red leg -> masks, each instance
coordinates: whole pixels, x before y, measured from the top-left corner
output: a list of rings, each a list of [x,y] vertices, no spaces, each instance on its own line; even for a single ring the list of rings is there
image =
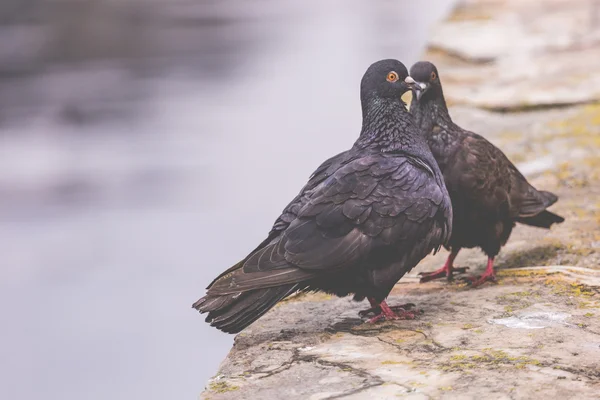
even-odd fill
[[[481,285],[486,282],[496,282],[496,278],[494,270],[494,258],[489,257],[488,260],[486,269],[483,275],[479,277],[472,277],[466,278],[472,282],[472,287],[476,287]]]
[[[374,317],[368,320],[368,323],[374,323],[382,320],[411,319],[415,319],[416,317],[414,313],[405,310],[401,308],[393,307],[398,311],[394,312],[388,305],[384,299],[379,305],[381,312]]]
[[[421,276],[420,283],[423,283],[437,279],[445,277],[449,280],[452,280],[453,276],[453,273],[464,273],[469,267],[459,268],[454,268],[453,263],[460,249],[457,250],[453,249],[447,259],[443,267],[433,272],[429,273],[420,273]]]
[[[366,316],[370,314],[379,315],[383,313],[382,308],[378,302],[373,298],[368,298],[371,308],[364,310],[359,311],[359,316],[362,317]],[[397,311],[401,313],[405,312],[416,306],[412,303],[408,303],[396,306],[388,307],[391,311]],[[387,307],[387,302],[386,305]]]

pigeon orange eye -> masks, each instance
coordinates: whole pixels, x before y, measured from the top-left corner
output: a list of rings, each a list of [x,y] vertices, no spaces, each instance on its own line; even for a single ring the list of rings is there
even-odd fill
[[[396,82],[399,78],[397,73],[392,71],[393,72],[389,72],[386,79],[390,82]]]
[[[431,76],[430,80],[433,81],[437,78],[437,73],[436,75],[435,71],[433,71],[431,72]]]

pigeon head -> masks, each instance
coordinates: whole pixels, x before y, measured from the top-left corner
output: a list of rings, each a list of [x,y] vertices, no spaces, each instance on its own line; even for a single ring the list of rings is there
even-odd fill
[[[409,79],[410,83],[416,83],[415,88],[413,88],[413,94],[418,102],[427,93],[441,93],[441,84],[437,68],[430,62],[422,61],[416,63],[411,67]]]
[[[365,101],[377,99],[396,99],[401,102],[401,96],[408,91],[417,88],[410,80],[407,69],[404,64],[397,60],[391,59],[386,59],[374,63],[368,68],[363,77],[361,83],[361,98]],[[405,81],[408,77],[409,81]]]
[[[399,60],[387,59],[373,63],[366,71],[361,82],[361,103],[363,116],[361,133],[355,145],[360,147],[373,146],[378,148],[381,152],[401,150],[407,151],[415,151],[421,154],[429,150],[425,141],[416,126],[414,118],[409,113],[401,96],[410,90],[415,90],[419,87],[409,77],[407,68]]]

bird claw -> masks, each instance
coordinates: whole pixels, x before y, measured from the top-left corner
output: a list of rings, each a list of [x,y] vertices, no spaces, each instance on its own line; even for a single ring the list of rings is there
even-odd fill
[[[382,315],[382,310],[380,306],[379,306],[369,308],[369,309],[359,311],[358,313],[360,317],[364,317],[370,314],[373,314],[377,316]],[[417,306],[413,303],[402,304],[404,305],[393,306],[389,308],[396,313],[401,313],[405,312]]]
[[[492,274],[484,274],[480,276],[464,277],[460,278],[460,280],[466,283],[472,287],[473,288],[480,286],[487,282],[498,284],[498,282],[496,276]]]
[[[405,310],[399,310],[391,314],[381,313],[369,319],[366,323],[376,323],[383,320],[387,321],[394,320],[411,320],[416,318],[416,314]],[[397,308],[396,306],[392,308]]]
[[[383,320],[389,321],[390,320],[394,320],[398,319],[398,316],[386,315],[382,313],[379,314],[371,318],[366,322],[370,324],[371,324],[379,322]]]
[[[459,268],[452,268],[449,272],[446,268],[442,268],[436,271],[431,272],[427,273],[422,272],[417,275],[422,277],[421,278],[419,283],[425,283],[433,280],[440,279],[446,277],[448,281],[452,281],[454,278],[454,274],[457,273],[459,274],[464,273],[470,268],[468,267],[461,267]]]

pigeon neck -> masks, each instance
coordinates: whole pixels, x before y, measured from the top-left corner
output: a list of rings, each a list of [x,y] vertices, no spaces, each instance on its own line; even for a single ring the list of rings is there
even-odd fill
[[[449,113],[442,90],[440,89],[430,93],[426,93],[420,101],[416,102],[411,105],[411,114],[414,115],[416,122],[420,129],[427,133],[431,131],[436,125],[444,129],[448,129],[454,124]]]
[[[423,139],[420,134],[414,122],[412,117],[407,110],[404,102],[400,99],[371,98],[362,101],[363,122],[361,133],[355,145],[362,147],[367,147],[374,148],[381,152],[391,152],[399,150],[408,150],[420,145],[419,139]]]

